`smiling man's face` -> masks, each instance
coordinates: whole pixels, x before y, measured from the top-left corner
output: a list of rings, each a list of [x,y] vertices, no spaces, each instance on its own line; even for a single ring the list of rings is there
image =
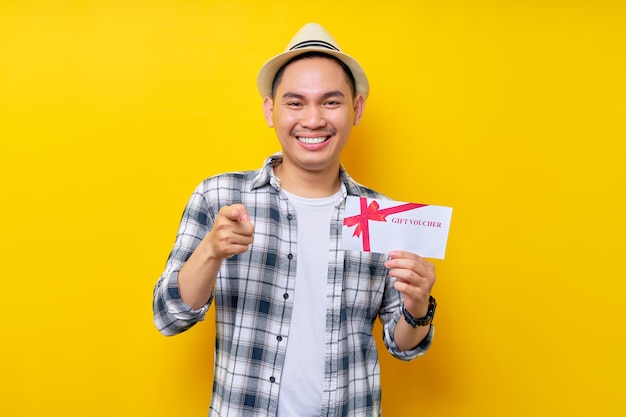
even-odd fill
[[[351,134],[352,126],[357,124],[363,112],[364,101],[360,94],[354,98],[345,74],[340,65],[332,59],[321,57],[309,57],[290,63],[285,69],[273,99],[267,97],[264,102],[265,117],[269,126],[274,128],[282,148],[285,168],[305,171],[311,173],[329,170],[338,171],[341,152]]]

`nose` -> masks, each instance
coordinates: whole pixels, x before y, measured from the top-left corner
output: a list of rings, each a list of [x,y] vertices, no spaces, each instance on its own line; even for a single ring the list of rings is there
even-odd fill
[[[310,129],[317,129],[326,126],[326,121],[323,110],[318,106],[307,106],[301,114],[302,115],[300,123],[303,127]]]

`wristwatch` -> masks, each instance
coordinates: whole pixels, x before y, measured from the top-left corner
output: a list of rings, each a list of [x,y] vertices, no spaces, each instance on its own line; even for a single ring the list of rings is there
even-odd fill
[[[403,315],[405,320],[411,327],[415,328],[418,326],[426,326],[431,324],[434,318],[436,308],[437,304],[435,299],[432,295],[429,298],[428,312],[423,318],[417,319],[408,312],[403,305],[402,310]]]

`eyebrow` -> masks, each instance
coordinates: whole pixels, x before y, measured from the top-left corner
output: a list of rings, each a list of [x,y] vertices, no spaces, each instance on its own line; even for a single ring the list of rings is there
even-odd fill
[[[304,96],[303,95],[292,92],[287,92],[281,96],[284,99],[296,99],[303,100],[304,98]]]
[[[329,98],[336,97],[345,98],[345,94],[338,90],[334,90],[323,94],[321,98],[324,100]],[[305,100],[305,96],[302,95],[294,92],[287,92],[281,97],[284,99],[294,99]]]
[[[322,96],[322,98],[327,99],[327,98],[336,97],[345,98],[345,96],[342,92],[338,90],[334,90],[326,93]]]

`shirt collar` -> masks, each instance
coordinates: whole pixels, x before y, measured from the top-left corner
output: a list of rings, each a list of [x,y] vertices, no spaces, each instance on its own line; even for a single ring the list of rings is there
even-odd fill
[[[279,191],[280,187],[280,180],[274,175],[273,167],[280,165],[282,163],[283,157],[282,152],[278,152],[266,158],[262,167],[258,170],[257,174],[253,180],[251,186],[252,190],[263,186],[269,184]],[[360,195],[360,185],[353,180],[342,165],[340,165],[339,172],[340,178],[347,195]]]

